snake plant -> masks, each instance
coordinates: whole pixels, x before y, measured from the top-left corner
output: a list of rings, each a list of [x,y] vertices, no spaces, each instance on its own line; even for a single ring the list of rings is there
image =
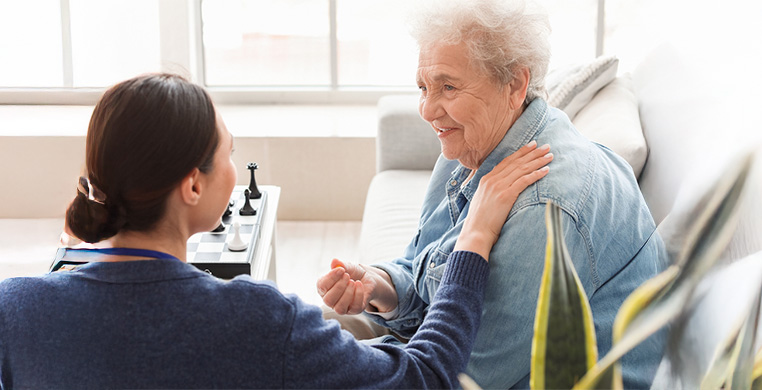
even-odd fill
[[[597,348],[592,313],[587,297],[576,272],[565,244],[561,222],[561,208],[550,201],[546,208],[547,240],[545,262],[535,319],[531,366],[530,385],[531,389],[558,388],[570,388],[597,362]]]

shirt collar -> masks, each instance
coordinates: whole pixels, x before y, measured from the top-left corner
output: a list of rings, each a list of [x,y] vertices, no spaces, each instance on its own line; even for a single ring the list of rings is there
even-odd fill
[[[536,98],[529,104],[521,115],[514,123],[500,142],[490,153],[484,161],[479,167],[474,175],[462,191],[463,194],[470,203],[475,193],[481,178],[490,171],[506,157],[513,153],[537,137],[546,124],[548,115],[548,107],[546,102],[541,98]],[[454,176],[462,175],[468,169],[459,164],[457,169],[453,172]]]
[[[156,259],[154,260],[144,260],[109,262],[93,262],[79,267],[72,271],[62,271],[65,272],[71,272],[88,278],[111,283],[144,283],[209,276],[207,273],[199,270],[193,266],[176,259]]]

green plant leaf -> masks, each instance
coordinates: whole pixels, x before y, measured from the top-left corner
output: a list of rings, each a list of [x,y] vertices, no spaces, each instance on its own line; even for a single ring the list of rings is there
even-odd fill
[[[609,374],[609,370],[617,371],[615,365],[623,355],[680,315],[685,309],[696,287],[705,274],[715,263],[731,239],[739,218],[739,202],[753,163],[754,155],[750,153],[729,166],[725,174],[718,179],[713,191],[707,198],[702,210],[699,210],[675,265],[634,291],[621,307],[615,320],[612,348],[585,376],[574,388],[589,389],[599,386],[615,388],[621,385],[615,375],[613,384],[601,384],[601,378]]]
[[[758,350],[754,360],[754,365],[752,375],[752,387],[751,385],[752,390],[762,390],[762,349]]]
[[[546,224],[548,232],[545,265],[539,295],[534,330],[530,384],[531,389],[558,388],[571,388],[597,360],[597,348],[592,314],[587,297],[569,255],[564,241],[559,207],[549,201],[546,210]]]
[[[754,366],[754,347],[756,339],[756,331],[759,319],[760,297],[762,297],[762,286],[758,286],[755,298],[751,300],[749,306],[736,321],[737,323],[728,336],[718,347],[708,370],[701,383],[701,389],[748,389],[752,387]]]
[[[669,284],[675,280],[679,271],[679,267],[673,266],[645,282],[630,294],[622,305],[618,313],[613,326],[612,337],[612,344],[616,344],[621,339],[622,335],[637,314],[654,301],[654,300]],[[623,387],[621,373],[618,362],[596,372],[588,372],[584,379],[577,384],[574,388],[602,388],[619,389]]]

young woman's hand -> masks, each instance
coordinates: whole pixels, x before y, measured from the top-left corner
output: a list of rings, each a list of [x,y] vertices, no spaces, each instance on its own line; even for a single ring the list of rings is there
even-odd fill
[[[454,249],[475,252],[487,259],[492,247],[498,238],[509,213],[520,193],[530,185],[544,177],[549,171],[547,164],[551,162],[553,157],[548,144],[538,148],[534,140],[500,162],[493,170],[482,177],[476,192],[470,203],[468,214]]]

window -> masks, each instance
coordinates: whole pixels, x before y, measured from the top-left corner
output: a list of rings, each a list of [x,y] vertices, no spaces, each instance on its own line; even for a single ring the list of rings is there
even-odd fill
[[[61,13],[58,0],[30,0],[15,2],[5,1],[0,3],[0,86],[7,87],[63,87],[63,81],[61,27]]]
[[[104,87],[140,73],[158,71],[179,72],[207,87],[218,103],[265,102],[269,103],[374,102],[381,96],[393,92],[414,92],[417,49],[404,24],[407,0],[159,0],[17,0],[0,3],[0,88],[0,103],[93,104]],[[605,0],[582,0],[572,3],[561,0],[538,0],[549,12],[552,29],[552,66],[588,60],[601,51],[601,18],[598,11]]]
[[[402,25],[406,0],[336,0],[326,1],[304,0],[216,0],[202,2],[202,10],[205,78],[207,86],[267,86],[343,88],[361,86],[412,87],[417,54],[415,44]]]
[[[303,0],[260,0],[250,1],[228,0],[220,1],[202,1],[202,8],[205,80],[208,86],[323,86],[330,85],[329,9],[327,1]]]
[[[154,72],[160,70],[159,45],[159,9],[154,0],[70,0],[71,57],[72,83],[74,87],[103,87],[144,72]]]
[[[560,0],[541,0],[540,3],[548,12],[551,28],[551,58],[550,69],[572,63],[579,63],[588,61],[597,55],[596,39],[597,27],[598,0],[580,0],[576,1]]]
[[[415,70],[417,66],[418,51],[415,43],[408,33],[403,19],[408,1],[402,0],[337,0],[337,8],[338,84],[346,86],[413,86],[415,82]]]
[[[140,73],[159,70],[158,8],[153,0],[111,0],[107,2],[95,0],[27,0],[0,2],[0,51],[5,59],[0,62],[0,87],[102,87]]]

